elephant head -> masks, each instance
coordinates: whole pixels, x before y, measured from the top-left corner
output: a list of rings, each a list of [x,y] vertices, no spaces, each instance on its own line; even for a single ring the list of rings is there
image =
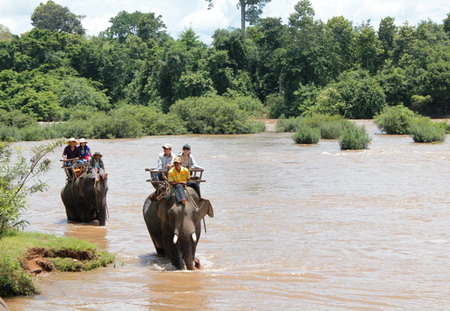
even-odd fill
[[[207,215],[213,218],[213,211],[210,200],[200,199],[195,190],[187,186],[186,188],[188,199],[185,205],[178,203],[176,199],[173,188],[165,198],[159,200],[157,204],[157,212],[158,216],[161,220],[162,236],[164,248],[173,265],[178,269],[182,269],[185,264],[187,269],[194,270],[194,262],[196,249],[201,233],[201,224],[200,220]]]

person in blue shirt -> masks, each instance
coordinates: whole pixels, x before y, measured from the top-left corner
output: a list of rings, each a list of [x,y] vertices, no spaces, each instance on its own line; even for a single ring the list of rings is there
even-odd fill
[[[91,159],[92,155],[91,151],[89,146],[87,146],[87,142],[85,138],[81,138],[79,141],[80,157],[83,162],[86,163]]]

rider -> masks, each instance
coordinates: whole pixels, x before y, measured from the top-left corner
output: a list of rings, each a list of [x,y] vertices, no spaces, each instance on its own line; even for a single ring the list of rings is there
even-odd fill
[[[70,138],[65,144],[69,145],[64,148],[62,156],[64,160],[68,160],[65,162],[67,166],[72,166],[80,159],[81,155],[79,147],[77,146],[78,142],[75,138]]]
[[[182,149],[183,151],[178,154],[178,155],[181,159],[181,163],[183,167],[185,167],[189,169],[195,168],[202,169],[196,162],[191,152],[191,148],[189,144],[185,144]]]
[[[90,164],[94,170],[99,174],[102,179],[106,179],[108,175],[109,174],[105,173],[105,169],[104,164],[101,158],[102,158],[102,154],[99,152],[95,152],[93,156],[90,161]],[[98,181],[98,178],[95,179]]]
[[[196,190],[200,197],[200,191],[197,182],[190,182],[190,171],[186,168],[181,166],[181,157],[176,157],[173,161],[174,167],[170,170],[168,174],[168,178],[169,184],[173,186],[175,190],[176,198],[179,203],[186,204],[186,196],[184,190],[185,185],[189,186]]]
[[[167,143],[162,146],[163,150],[163,152],[159,155],[157,163],[157,168],[160,172],[157,175],[157,179],[160,180],[165,180],[167,172],[174,166],[172,162],[173,162],[173,160],[176,156],[172,151],[172,145]]]
[[[86,163],[91,159],[92,155],[91,151],[89,146],[87,146],[87,142],[85,138],[81,138],[79,141],[79,146],[81,158],[84,163]]]

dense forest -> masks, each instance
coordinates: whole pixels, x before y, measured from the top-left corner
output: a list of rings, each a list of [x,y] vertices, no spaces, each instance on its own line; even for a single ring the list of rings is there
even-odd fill
[[[373,118],[383,107],[401,104],[420,113],[433,116],[444,116],[450,114],[450,15],[440,24],[427,20],[415,25],[396,26],[394,18],[384,17],[376,30],[369,21],[356,25],[341,16],[334,17],[325,22],[315,18],[314,10],[309,0],[302,0],[295,5],[287,23],[276,17],[260,18],[247,28],[243,37],[241,29],[219,29],[215,31],[211,45],[203,44],[192,29],[187,29],[175,39],[168,35],[162,16],[151,13],[122,11],[110,19],[110,26],[97,36],[86,36],[81,17],[51,1],[37,6],[31,17],[32,30],[19,36],[11,34],[7,28],[0,25],[0,108],[8,112],[19,111],[40,121],[59,121],[74,118],[85,119],[97,113],[119,118],[120,108],[129,117],[149,113],[171,125],[163,133],[170,134],[196,130],[172,128],[183,115],[195,118],[196,112],[211,115],[245,112],[248,117],[265,115],[272,118],[297,116],[318,113],[336,114],[349,118]],[[247,124],[247,129],[227,132],[251,132],[259,127]],[[147,131],[141,129],[142,134],[152,134]],[[216,103],[212,109],[208,103]]]

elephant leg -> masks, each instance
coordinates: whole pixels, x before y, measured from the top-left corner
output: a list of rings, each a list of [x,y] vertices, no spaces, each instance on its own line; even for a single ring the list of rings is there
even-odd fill
[[[107,208],[103,207],[102,206],[99,210],[98,215],[99,224],[100,226],[104,226],[106,225],[107,213]]]
[[[155,247],[156,251],[158,255],[166,255],[166,253],[164,247],[161,243],[162,239],[162,235],[161,232],[156,232],[158,233],[152,232],[154,233],[150,233],[152,241]]]
[[[173,244],[173,234],[164,234],[163,232],[163,237],[164,249],[172,264],[176,269],[181,270],[184,268],[184,263],[181,257],[181,253],[178,244]]]

